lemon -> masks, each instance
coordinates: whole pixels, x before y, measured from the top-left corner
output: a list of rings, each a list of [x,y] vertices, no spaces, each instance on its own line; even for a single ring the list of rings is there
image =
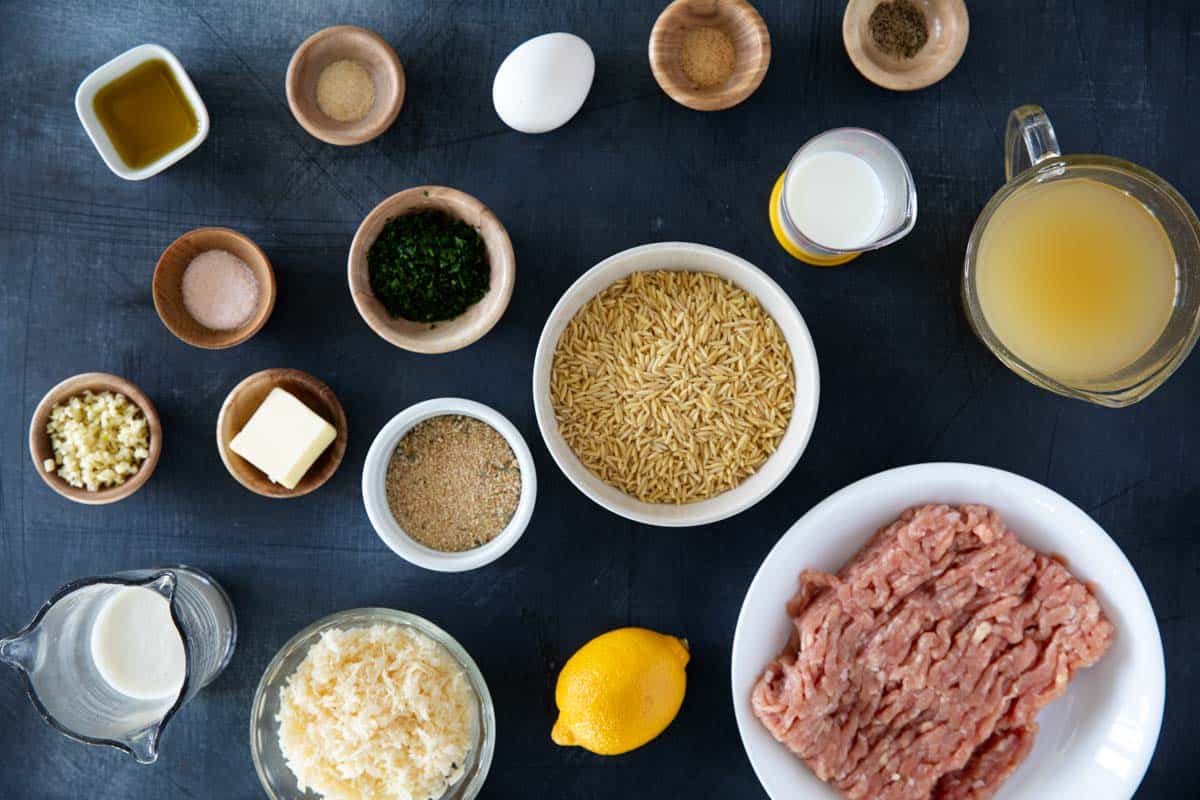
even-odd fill
[[[686,641],[645,629],[629,627],[604,633],[585,644],[567,661],[559,675],[556,688],[556,703],[560,713],[550,734],[554,742],[564,746],[578,746],[600,755],[617,755],[640,747],[658,736],[675,717],[683,701],[686,685],[685,666],[690,658]]]

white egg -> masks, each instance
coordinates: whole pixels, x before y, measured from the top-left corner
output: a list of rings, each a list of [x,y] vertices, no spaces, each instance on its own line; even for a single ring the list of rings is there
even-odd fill
[[[553,130],[565,124],[579,111],[589,93],[595,70],[595,60],[591,48],[582,38],[568,33],[550,33],[533,38],[521,44],[508,55],[497,70],[493,86],[493,101],[497,113],[505,124],[523,133],[541,133]]]

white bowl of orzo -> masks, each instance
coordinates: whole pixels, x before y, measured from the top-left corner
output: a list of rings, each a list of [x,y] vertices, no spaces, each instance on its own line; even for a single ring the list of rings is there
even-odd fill
[[[553,459],[572,483],[598,504],[627,519],[659,526],[697,526],[728,518],[756,504],[782,482],[802,456],[815,422],[820,391],[817,358],[807,326],[793,302],[775,281],[744,259],[715,248],[692,243],[668,242],[640,246],[615,254],[590,269],[566,291],[549,316],[537,348],[533,376],[533,398],[539,428]]]

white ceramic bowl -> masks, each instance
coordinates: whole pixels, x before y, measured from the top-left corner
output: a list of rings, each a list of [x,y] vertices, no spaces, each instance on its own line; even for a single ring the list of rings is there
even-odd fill
[[[816,419],[819,391],[819,374],[816,354],[807,326],[793,302],[777,283],[751,263],[723,250],[695,243],[665,242],[635,247],[611,256],[587,271],[566,291],[549,316],[538,343],[533,372],[533,400],[539,428],[552,457],[570,481],[594,502],[619,515],[646,524],[675,527],[703,525],[733,516],[763,499],[790,473],[806,447]],[[796,379],[794,408],[789,425],[775,453],[755,473],[733,489],[702,501],[682,505],[647,503],[634,498],[601,480],[585,467],[559,432],[550,393],[550,373],[559,337],[582,306],[614,282],[634,272],[655,270],[699,271],[712,273],[727,279],[756,297],[778,324],[791,351]]]
[[[537,492],[536,471],[531,453],[519,430],[501,413],[481,403],[459,398],[438,398],[415,404],[393,417],[381,430],[372,443],[363,467],[362,490],[365,507],[373,528],[386,545],[404,559],[418,566],[441,572],[456,572],[474,569],[490,563],[501,557],[520,539],[532,516]],[[441,415],[460,415],[475,418],[489,425],[504,437],[516,457],[521,475],[521,491],[516,511],[507,526],[495,537],[484,545],[463,552],[442,552],[428,547],[411,538],[397,522],[388,505],[385,485],[388,465],[395,448],[404,435],[419,422]]]
[[[157,44],[143,44],[126,51],[96,69],[81,82],[75,95],[75,107],[81,123],[99,153],[110,170],[123,179],[134,181],[146,179],[166,169],[196,149],[208,136],[210,121],[206,106],[184,68],[171,51]],[[117,152],[94,111],[93,104],[97,92],[112,81],[141,64],[154,59],[161,59],[168,65],[197,117],[197,131],[189,140],[152,163],[138,169],[128,167]]]
[[[928,502],[981,503],[994,507],[1021,540],[1038,551],[1064,556],[1074,576],[1093,583],[1100,603],[1117,630],[1112,648],[1098,664],[1077,674],[1064,696],[1047,706],[1038,717],[1040,729],[1031,752],[996,795],[997,800],[1059,800],[1063,798],[1127,800],[1134,794],[1154,752],[1164,707],[1165,677],[1162,646],[1154,614],[1143,586],[1119,547],[1085,512],[1052,490],[1012,473],[977,465],[945,463],[908,466],[876,474],[838,491],[808,512],[782,537],[763,562],[748,591],[740,613],[733,643],[731,677],[735,714],[742,741],[758,778],[772,800],[837,800],[840,796],[771,736],[752,713],[750,691],[767,663],[781,651],[792,630],[784,605],[796,591],[799,572],[806,567],[836,572],[881,526],[895,520],[905,508]]]

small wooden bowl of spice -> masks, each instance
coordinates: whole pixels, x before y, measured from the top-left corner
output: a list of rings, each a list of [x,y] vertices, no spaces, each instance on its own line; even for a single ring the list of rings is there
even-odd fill
[[[39,476],[57,493],[73,501],[88,505],[109,504],[128,497],[146,483],[157,465],[162,449],[162,429],[160,419],[153,403],[138,387],[126,379],[106,373],[83,373],[64,380],[49,390],[35,409],[29,431],[30,452]]]
[[[179,237],[162,253],[156,265],[152,281],[153,302],[163,324],[182,342],[204,349],[225,349],[245,342],[262,328],[273,311],[276,297],[276,283],[272,266],[264,253],[249,237],[228,228],[209,227],[192,230]]]
[[[248,490],[265,497],[286,499],[303,496],[322,486],[336,471],[341,463],[348,443],[348,423],[343,408],[333,390],[320,379],[299,370],[273,367],[250,375],[232,389],[222,405],[218,416],[216,435],[219,454],[229,473]]]
[[[924,88],[941,80],[953,70],[964,52],[969,34],[968,12],[964,0],[849,0],[843,19],[843,41],[850,59],[864,77],[883,88],[899,91],[909,91]]]
[[[515,257],[509,235],[494,213],[475,197],[448,187],[420,186],[394,194],[375,207],[361,223],[351,245],[348,261],[348,279],[353,301],[364,320],[380,337],[405,350],[422,353],[444,353],[462,348],[481,338],[496,324],[509,304],[515,280]]]
[[[364,504],[375,531],[389,548],[412,564],[436,571],[455,572],[478,568],[500,558],[520,539],[532,516],[536,495],[536,474],[532,455],[522,435],[506,417],[486,405],[459,398],[438,398],[413,405],[388,422],[374,440],[364,463],[362,485]]]
[[[691,109],[703,111],[723,110],[741,103],[757,89],[765,77],[771,58],[770,37],[765,23],[755,8],[744,0],[675,0],[661,13],[652,30],[649,45],[649,58],[653,74],[662,89],[675,101]]]
[[[312,35],[297,48],[289,64],[286,80],[286,92],[289,106],[298,123],[314,137],[331,144],[345,146],[361,144],[377,137],[391,126],[403,105],[406,87],[405,74],[398,56],[388,43],[373,31],[354,26],[342,25],[324,29]]]

